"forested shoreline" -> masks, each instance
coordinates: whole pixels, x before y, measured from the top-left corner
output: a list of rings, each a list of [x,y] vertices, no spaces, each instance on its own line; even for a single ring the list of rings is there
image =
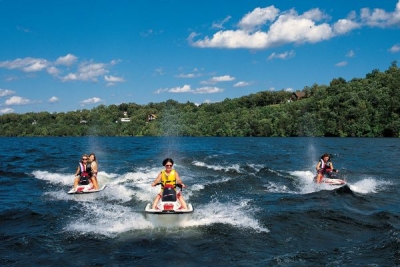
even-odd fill
[[[133,103],[125,103],[118,105],[101,105],[94,108],[67,112],[53,113],[46,112],[18,114],[13,113],[0,115],[0,136],[7,137],[38,136],[170,136],[263,137],[300,137],[304,136],[329,137],[399,137],[400,129],[400,71],[395,61],[386,71],[373,70],[363,78],[357,78],[347,81],[342,78],[335,78],[327,85],[318,85],[306,86],[301,91],[303,98],[293,99],[293,92],[279,91],[274,92],[266,91],[216,103],[205,103],[198,106],[191,102],[179,103],[171,99],[165,102],[140,105]]]

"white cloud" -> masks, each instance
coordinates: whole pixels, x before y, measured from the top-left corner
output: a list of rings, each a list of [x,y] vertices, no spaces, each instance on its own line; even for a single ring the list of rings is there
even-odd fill
[[[71,54],[67,54],[67,55],[63,57],[59,57],[55,62],[56,65],[61,65],[70,66],[76,62],[78,58],[78,57],[75,56]]]
[[[250,83],[249,82],[241,81],[239,82],[235,84],[234,83],[234,87],[245,87],[250,85]]]
[[[59,75],[59,74],[61,71],[57,68],[53,66],[52,66],[48,68],[47,67],[47,72],[52,75],[55,76]]]
[[[5,105],[24,105],[29,104],[32,102],[28,99],[17,96],[14,96],[9,99],[5,101]]]
[[[202,48],[221,48],[236,49],[240,48],[251,49],[267,49],[287,44],[295,44],[316,43],[328,40],[337,36],[346,34],[354,30],[365,26],[370,27],[384,27],[400,25],[400,1],[398,1],[394,12],[390,12],[380,9],[375,9],[372,11],[368,8],[361,9],[359,17],[355,11],[351,11],[347,17],[340,19],[329,24],[331,17],[317,8],[305,12],[299,15],[295,9],[293,9],[281,12],[273,6],[264,8],[258,7],[242,17],[238,24],[238,28],[234,29],[220,30],[212,35],[197,39],[200,34],[193,32],[189,35],[188,40],[192,46]]]
[[[400,52],[400,45],[398,44],[394,45],[388,50],[392,53],[395,53]]]
[[[0,67],[11,69],[18,69],[25,72],[33,72],[40,71],[48,67],[49,66],[49,62],[47,60],[38,58],[38,59],[34,58],[26,57],[28,58],[20,59],[16,59],[12,61],[4,61],[0,62]]]
[[[190,73],[186,74],[182,73],[180,74],[175,77],[182,78],[194,78],[199,77],[202,75],[198,73]]]
[[[295,53],[292,49],[291,51],[287,51],[283,53],[278,54],[274,52],[274,53],[271,54],[268,58],[268,60],[271,60],[275,58],[280,59],[287,60],[285,59],[293,58],[295,55]]]
[[[48,100],[49,103],[55,103],[59,101],[60,100],[56,97],[54,96],[49,99]]]
[[[355,57],[355,52],[352,50],[350,50],[346,55],[346,57],[352,58]]]
[[[352,31],[353,30],[361,27],[361,24],[357,22],[347,19],[339,19],[333,26],[333,30],[336,36],[337,35],[342,35]]]
[[[108,76],[104,76],[105,81],[110,82],[125,82],[125,81],[122,77],[118,77],[110,75]]]
[[[231,19],[231,16],[227,16],[226,18],[221,21],[217,22],[213,22],[212,27],[213,28],[217,28],[221,29],[225,27],[223,25]]]
[[[77,72],[75,73],[70,73],[62,78],[62,81],[66,82],[67,81],[73,81],[77,80],[82,81],[93,81],[97,82],[98,80],[97,78],[109,72],[106,68],[106,64],[102,63],[98,63],[84,62],[79,67]]]
[[[192,92],[191,87],[190,85],[185,85],[182,87],[177,87],[169,89],[168,92],[175,93],[183,93]]]
[[[343,67],[347,65],[349,63],[346,61],[340,61],[342,62],[338,62],[337,64],[334,65],[338,67]]]
[[[4,109],[0,109],[0,114],[4,114],[13,113],[14,111],[14,110],[10,108],[6,108]]]
[[[396,5],[395,10],[392,12],[388,12],[382,9],[377,8],[372,10],[372,11],[368,8],[363,8],[361,11],[361,19],[364,24],[373,27],[382,27],[399,26],[400,22],[400,1],[398,1]]]
[[[183,93],[202,94],[209,94],[223,92],[224,90],[220,88],[216,87],[202,87],[194,89],[192,89],[190,85],[185,85],[181,87],[176,87],[168,89],[159,89],[154,93],[159,94],[163,92],[176,93]]]
[[[5,89],[0,89],[0,97],[2,97],[14,94],[17,92],[11,90]]]
[[[83,106],[89,104],[93,104],[103,101],[99,98],[97,97],[94,97],[81,101],[81,106]]]
[[[213,82],[217,83],[218,82],[224,82],[231,81],[235,80],[235,77],[231,77],[230,75],[223,75],[225,76],[220,76],[212,77],[210,81]]]
[[[205,94],[220,93],[224,91],[224,89],[216,87],[200,87],[202,88],[198,88],[193,91],[194,94]]]
[[[68,54],[65,56],[59,57],[56,61],[52,62],[45,59],[28,57],[21,59],[21,58],[13,60],[4,61],[0,61],[0,68],[16,69],[25,72],[38,72],[44,70],[49,74],[59,79],[63,82],[74,81],[92,81],[97,82],[99,77],[104,76],[107,82],[111,82],[113,83],[126,81],[122,78],[110,75],[109,76],[105,76],[109,71],[110,66],[117,64],[121,60],[113,60],[109,63],[95,63],[91,61],[85,62],[81,62],[75,70],[70,70],[71,66],[76,63],[79,58],[74,55]],[[68,71],[70,72],[61,76],[61,73]]]
[[[271,6],[264,8],[260,8],[258,7],[244,16],[238,24],[238,26],[242,29],[246,31],[252,31],[262,26],[268,22],[269,21],[273,21],[279,13],[279,9],[277,9],[273,6]]]
[[[213,47],[234,48],[265,49],[280,45],[287,43],[314,43],[329,39],[333,37],[333,32],[331,28],[328,24],[324,23],[317,25],[316,22],[328,16],[317,9],[313,9],[300,15],[294,10],[278,14],[279,11],[272,6],[264,9],[258,7],[243,17],[239,24],[239,29],[233,30],[220,31],[214,34],[211,38],[207,36],[201,40],[193,40],[198,34],[192,33],[188,39],[193,46],[202,48]],[[260,30],[260,27],[270,21],[272,23],[267,31]]]

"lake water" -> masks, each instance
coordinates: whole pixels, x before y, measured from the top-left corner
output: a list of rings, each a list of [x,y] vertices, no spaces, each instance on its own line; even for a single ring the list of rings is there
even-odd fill
[[[400,220],[399,159],[400,139],[306,138],[188,138],[87,137],[83,138],[0,138],[1,167],[0,172],[0,266],[8,266],[400,266]],[[162,160],[167,157],[174,158],[175,166],[187,188],[183,192],[186,200],[196,209],[189,219],[167,223],[146,217],[143,211],[146,204],[152,201],[159,189],[149,186],[163,168]],[[82,153],[96,152],[100,171],[99,182],[107,185],[105,190],[95,194],[73,195],[66,194],[73,184],[73,176]],[[315,166],[320,156],[325,152],[330,153],[335,168],[339,169],[339,175],[349,183],[342,187],[314,184]]]

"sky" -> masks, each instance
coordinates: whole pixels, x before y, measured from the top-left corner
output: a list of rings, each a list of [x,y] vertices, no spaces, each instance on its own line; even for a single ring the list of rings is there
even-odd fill
[[[93,108],[100,105],[118,105],[122,103],[135,103],[141,105],[163,102],[171,99],[182,103],[191,102],[197,104],[218,102],[264,91],[286,91],[293,92],[315,85],[328,85],[334,78],[343,78],[348,81],[354,78],[361,78],[376,69],[386,71],[393,62],[400,60],[400,0],[327,0],[275,1],[261,0],[93,0],[0,0],[0,114],[38,112],[66,112]]]

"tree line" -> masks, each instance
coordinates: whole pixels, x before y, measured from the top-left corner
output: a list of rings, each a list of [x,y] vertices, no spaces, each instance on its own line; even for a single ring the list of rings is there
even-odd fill
[[[53,113],[46,112],[18,114],[13,113],[0,115],[0,136],[9,137],[34,136],[178,136],[259,137],[299,137],[303,136],[348,137],[399,137],[400,131],[400,70],[394,61],[386,71],[373,70],[363,78],[355,78],[349,81],[342,78],[335,78],[327,85],[318,85],[306,86],[301,91],[305,97],[293,100],[294,93],[285,91],[264,91],[233,99],[228,98],[221,102],[196,105],[192,102],[182,103],[172,100],[144,105],[125,103],[118,105],[101,105],[93,108],[67,112]],[[120,122],[125,115],[129,118],[129,122]],[[150,114],[157,116],[152,120],[148,119]]]

